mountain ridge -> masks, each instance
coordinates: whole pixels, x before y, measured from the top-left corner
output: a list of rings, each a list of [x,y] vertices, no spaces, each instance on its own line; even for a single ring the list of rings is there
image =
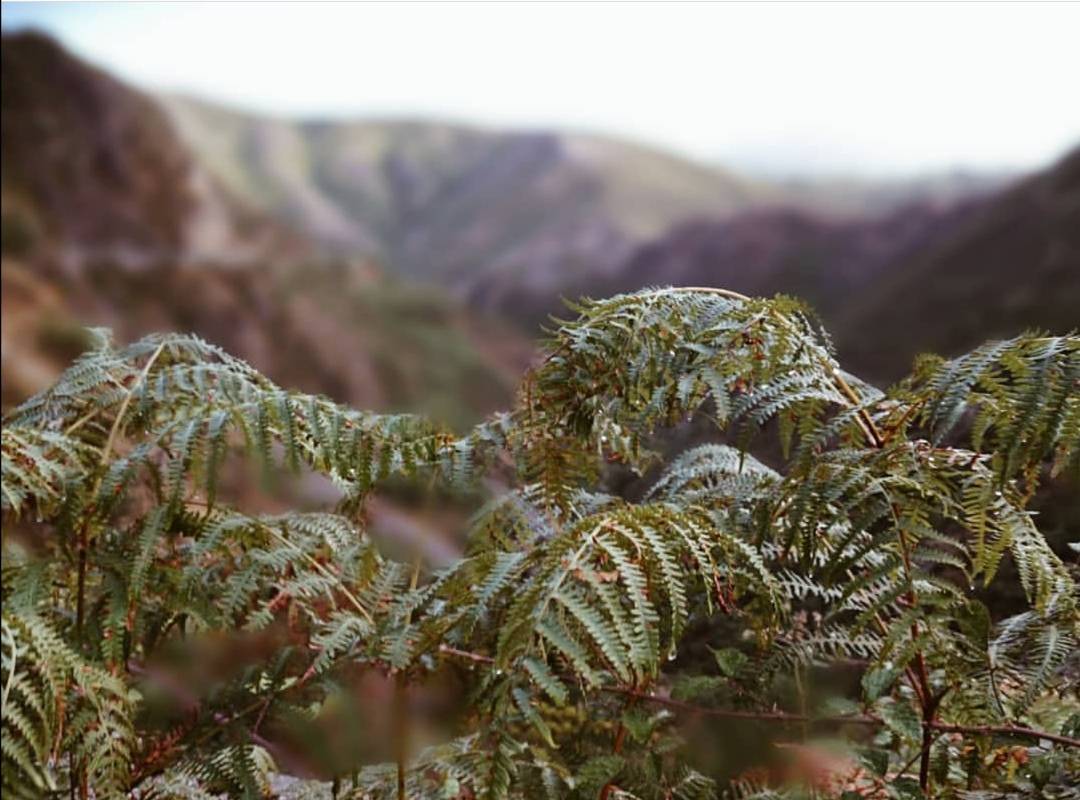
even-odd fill
[[[192,331],[245,358],[280,382],[368,408],[422,411],[462,426],[507,403],[531,351],[523,336],[502,323],[473,314],[436,287],[411,286],[358,259],[326,259],[299,233],[245,206],[216,181],[185,147],[152,99],[73,56],[49,37],[27,33],[3,37],[2,248],[2,404],[7,408],[48,384],[90,342],[83,325],[110,326],[119,340],[129,340],[153,331]]]
[[[240,283],[260,281],[304,293],[306,269],[324,302],[334,299],[334,279],[361,295],[384,291],[387,275],[427,282],[469,304],[451,315],[459,333],[467,317],[492,311],[532,334],[563,296],[607,294],[672,283],[721,285],[756,294],[791,293],[807,297],[834,330],[842,353],[871,378],[892,380],[909,366],[914,348],[952,352],[990,334],[1008,335],[1023,327],[1076,326],[1070,308],[1080,305],[1075,220],[1080,219],[1075,153],[1047,170],[1003,188],[966,182],[845,188],[803,186],[795,193],[629,142],[557,132],[508,132],[411,120],[339,122],[266,119],[191,100],[154,100],[73,57],[42,36],[4,36],[4,250],[10,259],[21,236],[43,244],[47,252],[30,258],[38,271],[59,265],[65,280],[79,278],[80,263],[132,269],[199,265],[189,279],[231,265],[248,271]],[[276,300],[207,276],[205,286],[217,298],[238,290],[233,300],[261,331]],[[218,237],[191,240],[189,219],[216,218]],[[485,329],[467,333],[458,350],[485,349]],[[398,310],[407,315],[429,306],[423,290]],[[339,332],[363,326],[342,306]],[[340,390],[370,402],[362,380]],[[433,329],[423,352],[439,339]],[[915,323],[926,310],[932,321]],[[166,315],[159,324],[180,324]]]
[[[56,41],[42,34],[30,32],[4,36],[0,74],[3,83],[0,145],[4,167],[2,185],[8,233],[20,223],[26,236],[39,232],[36,244],[51,248],[51,256],[74,269],[84,262],[105,261],[139,269],[156,262],[212,259],[222,263],[274,258],[277,254],[294,255],[304,250],[299,238],[269,218],[254,216],[227,194],[175,134],[170,121],[151,96],[128,87],[104,71],[72,57]]]
[[[998,189],[1006,179],[952,173],[885,182],[844,180],[777,182],[749,179],[711,164],[703,164],[642,144],[605,136],[556,131],[503,130],[417,119],[299,120],[241,112],[193,98],[173,95],[160,98],[183,140],[227,187],[263,212],[304,231],[334,253],[362,253],[383,263],[388,271],[442,285],[477,309],[509,315],[533,325],[557,308],[555,297],[581,292],[628,287],[640,251],[694,224],[731,226],[744,233],[762,219],[781,220],[794,213],[820,231],[836,225],[867,228],[854,236],[863,237],[882,227],[901,230],[950,218],[951,210]],[[651,274],[646,282],[675,281],[673,274]]]
[[[861,375],[886,383],[906,373],[916,355],[927,350],[953,356],[992,336],[1009,337],[1031,327],[1064,333],[1080,322],[1080,154],[1079,147],[1045,169],[993,194],[971,197],[943,209],[915,202],[881,218],[860,220],[823,220],[796,209],[753,212],[727,220],[693,220],[638,248],[616,273],[604,280],[580,283],[571,293],[607,294],[659,283],[719,285],[752,294],[791,293],[811,302],[835,337],[842,359]]]
[[[343,122],[301,122],[243,114],[200,101],[173,96],[162,101],[183,139],[237,195],[309,232],[332,250],[374,255],[405,275],[434,280],[475,298],[479,284],[512,274],[535,285],[561,286],[574,264],[589,263],[596,271],[617,263],[632,247],[686,217],[703,213],[726,215],[769,200],[765,191],[720,169],[705,169],[686,159],[615,139],[543,131],[508,132],[449,124],[396,120]]]

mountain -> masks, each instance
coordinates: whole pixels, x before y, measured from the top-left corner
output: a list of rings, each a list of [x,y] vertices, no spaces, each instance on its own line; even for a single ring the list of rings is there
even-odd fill
[[[0,143],[5,247],[26,250],[39,246],[71,267],[98,260],[138,268],[157,262],[190,261],[210,257],[219,262],[248,260],[296,250],[297,240],[268,218],[253,216],[229,198],[183,144],[156,102],[71,56],[52,39],[34,32],[4,37],[0,69]]]
[[[864,291],[859,303],[846,309],[837,319],[853,364],[872,364],[876,353],[886,352],[910,360],[916,353],[933,350],[949,354],[967,350],[987,338],[1013,336],[1028,327],[1058,333],[1080,330],[1080,146],[1047,169],[991,197],[973,203],[915,250],[899,252]]]
[[[887,182],[750,180],[636,144],[574,133],[497,131],[419,121],[302,122],[265,118],[179,97],[151,98],[78,61],[42,35],[25,34],[3,38],[3,235],[5,288],[34,308],[52,308],[48,324],[4,296],[14,323],[36,325],[28,340],[75,347],[70,328],[74,319],[109,322],[126,338],[155,327],[194,329],[251,359],[277,379],[374,407],[436,408],[460,420],[505,402],[539,320],[560,309],[559,296],[597,295],[661,284],[725,286],[756,294],[783,292],[804,296],[819,309],[849,366],[882,383],[901,375],[919,350],[957,351],[991,335],[1008,335],[1026,327],[1070,328],[1078,324],[1077,153],[1040,174],[1001,188],[1002,177],[956,174]],[[318,341],[334,341],[341,353],[319,353]],[[513,321],[518,329],[489,318],[489,310]],[[17,360],[5,354],[5,376]],[[5,319],[5,345],[15,339]]]
[[[397,272],[449,286],[481,308],[505,307],[503,293],[522,288],[534,293],[556,293],[582,270],[599,275],[620,262],[636,244],[662,233],[674,223],[702,214],[721,217],[770,201],[769,191],[732,174],[634,144],[591,136],[545,132],[505,132],[417,121],[297,122],[243,114],[184,98],[167,97],[162,100],[182,137],[214,174],[247,203],[300,228],[334,251],[371,254]]]
[[[506,132],[424,121],[303,122],[246,114],[186,97],[166,96],[160,99],[182,138],[214,176],[249,205],[304,232],[329,251],[374,257],[391,272],[444,285],[475,308],[507,314],[531,327],[558,307],[558,297],[599,286],[631,287],[639,272],[643,282],[676,282],[677,270],[627,268],[652,241],[693,235],[697,225],[723,232],[733,253],[759,235],[774,237],[770,259],[797,260],[803,250],[818,252],[834,272],[869,274],[859,259],[881,257],[881,250],[912,241],[954,205],[991,192],[1007,182],[1006,176],[951,173],[885,181],[850,179],[748,179],[711,165],[692,162],[652,148],[615,139],[560,132]],[[773,268],[758,258],[733,278],[736,284]],[[790,291],[803,290],[807,276],[801,275]]]
[[[531,352],[528,340],[506,325],[471,313],[438,288],[413,286],[362,260],[314,258],[318,250],[308,237],[251,208],[216,180],[188,149],[156,102],[70,55],[54,41],[37,33],[3,36],[2,51],[2,353],[3,406],[9,406],[46,385],[88,342],[83,325],[108,325],[122,341],[153,331],[179,330],[197,333],[246,359],[284,385],[327,394],[366,408],[425,411],[460,426],[508,403],[518,377]]]
[[[751,294],[790,293],[807,299],[819,312],[835,339],[844,362],[858,374],[886,383],[905,374],[918,352],[958,353],[990,337],[1015,335],[1026,328],[1047,328],[1060,333],[1076,328],[1080,321],[1080,157],[1079,148],[1047,170],[990,195],[970,198],[945,207],[924,200],[877,218],[834,221],[799,210],[756,211],[725,220],[703,220],[685,224],[640,247],[604,279],[581,282],[568,293],[606,294],[659,284],[723,286]]]

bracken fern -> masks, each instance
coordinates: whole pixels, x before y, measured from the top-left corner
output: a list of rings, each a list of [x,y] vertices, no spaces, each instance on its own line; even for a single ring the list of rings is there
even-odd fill
[[[885,393],[844,372],[810,312],[791,298],[754,299],[719,290],[662,288],[575,305],[576,319],[556,323],[512,408],[460,437],[420,417],[370,414],[278,387],[243,362],[192,336],[156,336],[119,348],[105,334],[49,389],[8,414],[3,424],[3,789],[14,796],[149,797],[267,796],[669,798],[819,796],[1049,796],[1079,775],[1075,686],[1078,622],[1075,578],[1040,532],[1028,505],[1043,480],[1080,482],[1080,338],[1034,334],[985,345],[958,359],[923,358],[911,376]],[[369,539],[364,522],[368,495],[391,483],[449,492],[473,501],[503,484],[474,514],[463,556],[448,566],[396,561]],[[363,668],[394,677],[399,763],[291,762]],[[786,733],[791,752],[817,758],[817,767],[791,773],[714,774],[684,738],[686,717],[761,721]],[[408,755],[407,690],[447,672],[468,684],[470,712],[459,737]],[[322,475],[339,490],[334,508],[269,514],[241,510],[248,492],[237,468],[246,458],[273,488],[289,472]],[[662,459],[663,432],[695,415],[712,420],[723,438]],[[1004,574],[1015,575],[1027,608],[996,620],[981,593]],[[809,684],[827,667],[855,671],[856,691],[825,708]],[[230,641],[242,642],[242,658],[187,673],[175,666]],[[646,477],[639,493],[604,491],[612,470]],[[715,644],[715,670],[691,655],[703,635]],[[863,733],[832,737],[828,758],[816,736],[837,728]]]

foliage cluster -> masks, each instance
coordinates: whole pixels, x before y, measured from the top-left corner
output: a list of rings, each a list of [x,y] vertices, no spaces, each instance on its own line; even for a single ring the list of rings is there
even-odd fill
[[[826,336],[799,302],[786,298],[754,299],[715,289],[654,289],[574,306],[577,318],[556,325],[512,408],[459,437],[421,418],[363,413],[319,397],[284,391],[241,361],[192,336],[157,336],[117,347],[105,335],[49,389],[12,412],[3,425],[3,783],[5,795],[163,798],[267,795],[278,772],[292,772],[288,796],[588,798],[823,797],[1058,797],[1074,790],[1080,770],[1080,709],[1075,690],[1078,619],[1075,577],[1042,536],[1027,505],[1042,480],[1080,482],[1080,337],[1029,335],[988,344],[951,362],[925,357],[905,381],[883,393],[841,370]],[[479,501],[462,558],[444,567],[389,558],[364,532],[365,509],[374,491],[393,482]],[[320,751],[320,727],[369,671],[389,676],[398,761],[372,765]],[[333,510],[246,514],[226,479],[247,459],[269,478],[289,470],[323,475],[341,491]],[[721,776],[695,749],[691,730],[712,721],[767,731],[789,760]],[[468,710],[453,737],[412,753],[410,697],[447,673],[468,687]],[[650,447],[655,432],[707,414],[725,435],[664,462]],[[1022,613],[998,620],[979,598],[1009,561],[1029,603]],[[645,496],[633,500],[600,491],[613,468],[651,476]],[[710,667],[690,656],[703,641],[711,647]],[[216,658],[231,646],[242,658]]]

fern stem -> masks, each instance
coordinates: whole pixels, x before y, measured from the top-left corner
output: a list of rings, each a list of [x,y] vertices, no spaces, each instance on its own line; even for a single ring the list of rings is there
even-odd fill
[[[162,352],[165,346],[165,342],[161,342],[150,357],[137,378],[128,389],[109,433],[100,461],[100,466],[104,467],[107,463],[116,439],[119,433],[122,421],[130,404],[135,392],[147,378],[153,365]]]
[[[779,711],[750,711],[701,706],[672,698],[623,687],[609,686],[597,686],[598,691],[633,697],[637,699],[698,715],[721,718],[769,721],[781,723],[844,724],[853,724],[878,727],[885,724],[884,720],[874,715],[845,715],[814,717],[802,714]],[[1010,725],[994,726],[969,726],[932,721],[924,723],[924,727],[945,733],[957,733],[969,735],[990,735],[1013,736],[1044,740],[1080,750],[1080,739],[1021,726]],[[441,644],[438,649],[441,653],[486,665],[494,664],[495,658]]]
[[[84,621],[85,617],[85,602],[88,542],[88,530],[90,522],[89,513],[80,529],[78,544],[77,588],[76,603],[76,633],[79,644],[82,645]]]
[[[919,786],[925,796],[931,797],[929,774],[930,766],[930,759],[932,747],[935,737],[934,731],[930,724],[924,724],[922,739],[919,756],[920,763],[919,774]]]
[[[153,365],[163,351],[165,344],[164,340],[155,349],[137,378],[127,390],[110,430],[99,460],[99,473],[90,495],[92,504],[100,488],[104,475],[104,471],[122,426],[122,422],[136,390],[146,380]],[[89,545],[89,528],[92,516],[89,508],[79,532],[76,613],[76,632],[81,644],[85,617],[85,602],[87,559],[87,552]]]
[[[1039,730],[1024,726],[1005,725],[997,726],[966,726],[939,722],[935,721],[927,726],[937,731],[944,733],[956,733],[970,735],[988,735],[1015,736],[1043,740],[1075,749],[1080,749],[1080,739]]]
[[[406,693],[407,683],[406,674],[402,671],[395,674],[393,711],[394,721],[394,736],[397,790],[396,794],[397,800],[407,800],[407,779],[408,737],[407,700]]]
[[[627,727],[620,718],[620,720],[613,745],[613,754],[617,756],[621,755],[623,750],[627,733]],[[599,800],[608,800],[611,794],[617,787],[612,778],[602,789],[599,796]],[[636,701],[637,697],[631,697],[627,705],[629,709]]]
[[[322,575],[336,581],[341,591],[359,613],[371,624],[375,624],[374,619],[349,589],[345,585],[341,577],[327,569],[309,554],[303,551],[292,542],[274,530],[272,526],[265,524],[264,529],[281,543],[288,547],[303,558]]]
[[[877,448],[883,447],[884,439],[869,413],[865,409],[860,407],[862,402],[857,394],[837,370],[830,360],[826,360],[823,364],[837,388],[856,408],[860,427],[871,445]],[[734,291],[713,287],[679,287],[671,289],[661,289],[647,294],[662,295],[666,293],[681,292],[711,294],[742,301],[751,301],[750,297]]]
[[[853,724],[871,726],[883,726],[885,721],[874,715],[847,715],[816,717],[780,711],[759,712],[736,710],[699,706],[670,698],[619,687],[601,686],[600,691],[632,696],[645,701],[703,716],[723,718],[768,721],[783,723],[840,724]],[[923,724],[923,728],[944,733],[955,733],[980,736],[992,735],[1003,736],[1014,736],[1048,741],[1075,749],[1080,749],[1080,739],[1023,726],[1007,725],[970,726],[945,723],[934,720]]]
[[[407,669],[401,669],[395,676],[393,714],[395,726],[394,736],[395,742],[397,773],[397,800],[407,800],[407,763],[409,755],[409,740],[410,736],[407,697],[408,680]],[[410,578],[409,592],[414,592],[418,584],[421,566],[421,557],[418,553],[414,559],[413,569]],[[406,625],[410,624],[412,616],[411,611],[406,614]]]
[[[915,650],[915,658],[921,701],[921,709],[924,727],[921,748],[919,782],[921,790],[929,796],[929,775],[931,748],[933,743],[932,727],[941,698],[933,696],[926,660],[921,648]],[[909,541],[894,504],[891,512],[897,527],[897,533],[900,546],[904,572],[908,587],[906,595],[911,608],[918,608],[918,598],[915,588]],[[913,644],[918,641],[921,634],[917,620],[911,622],[911,633]]]

